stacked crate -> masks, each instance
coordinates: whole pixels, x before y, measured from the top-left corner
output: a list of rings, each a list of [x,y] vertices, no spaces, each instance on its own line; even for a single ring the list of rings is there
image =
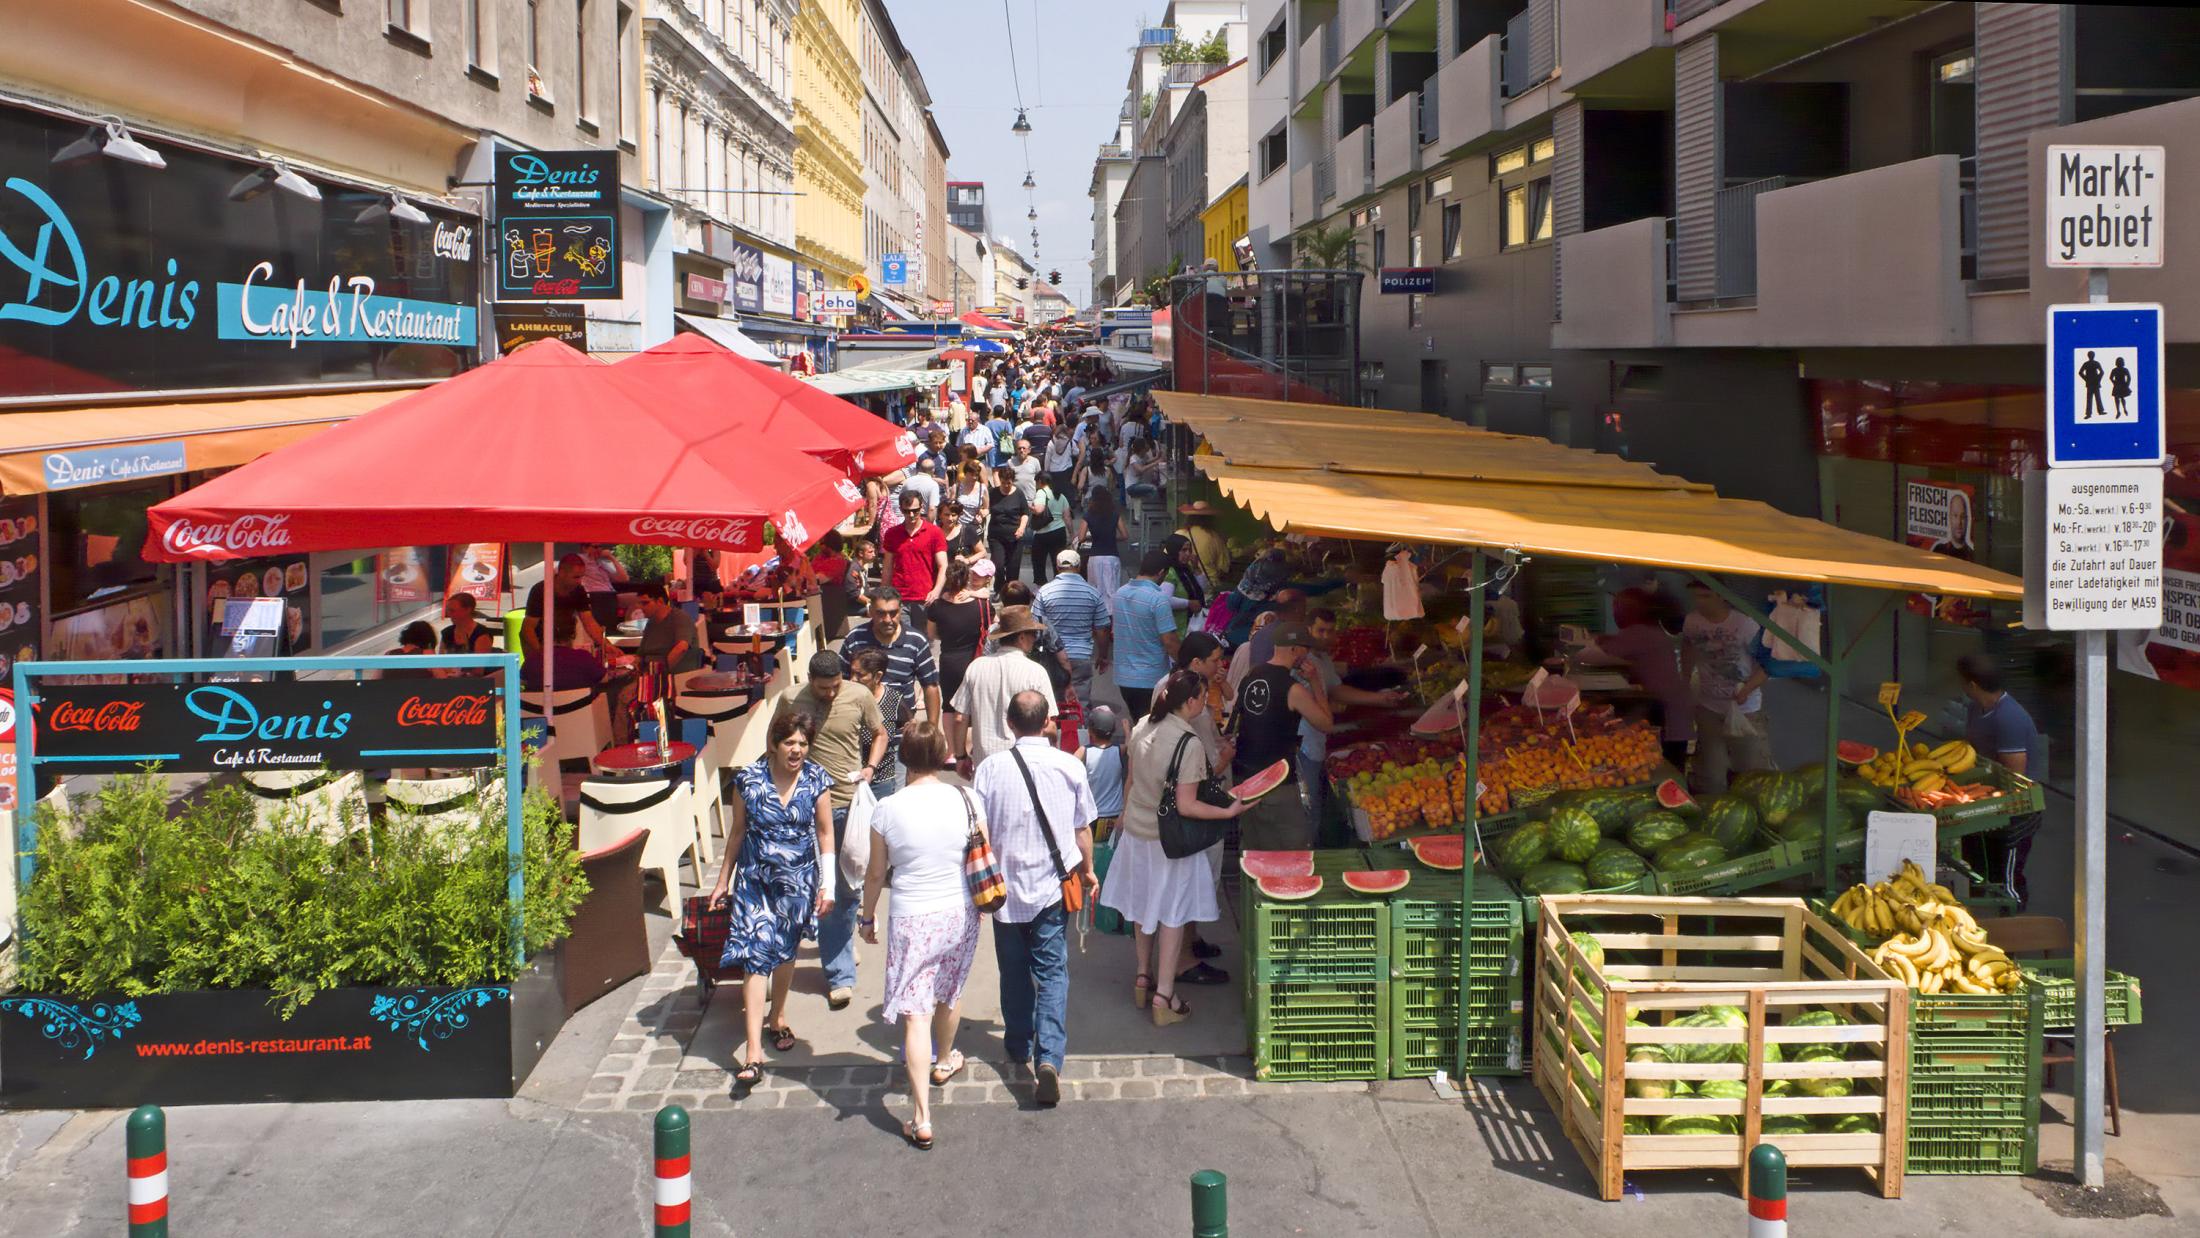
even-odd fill
[[[1908,1138],[1907,1172],[1914,1174],[1962,1175],[2029,1174],[2036,1168],[2045,998],[2040,986],[2028,984],[2016,993],[1982,995],[1913,993],[1910,1010]]]
[[[1457,1071],[1460,1034],[1459,968],[1462,917],[1457,874],[1413,866],[1413,883],[1388,906],[1390,933],[1389,1073],[1392,1078],[1425,1078],[1439,1070]],[[1467,1072],[1485,1075],[1519,1075],[1525,1070],[1523,983],[1523,905],[1504,880],[1492,871],[1477,869],[1471,915],[1467,917],[1468,986],[1466,1008]]]
[[[1247,909],[1246,1022],[1253,1041],[1254,1077],[1260,1080],[1370,1080],[1383,1077],[1389,1062],[1385,1016],[1389,1000],[1389,907],[1383,899],[1351,893],[1339,878],[1344,871],[1366,871],[1367,859],[1357,848],[1314,851],[1316,873],[1324,878],[1323,890],[1307,900],[1275,900],[1262,895],[1256,882],[1243,883]]]

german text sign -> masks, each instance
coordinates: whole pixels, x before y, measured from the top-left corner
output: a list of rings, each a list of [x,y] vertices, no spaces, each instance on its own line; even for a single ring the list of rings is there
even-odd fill
[[[2158,628],[2163,617],[2163,475],[2158,467],[2034,471],[2026,477],[2026,557],[2024,622],[2030,628],[2052,630],[2118,630]]]
[[[2149,268],[2163,265],[2164,147],[2156,146],[2051,145],[2046,148],[2046,265],[2050,267]]]
[[[496,695],[488,678],[468,678],[53,686],[40,689],[34,708],[34,757],[69,772],[118,771],[155,761],[168,771],[357,769],[425,766],[474,767],[492,765],[501,751]]]

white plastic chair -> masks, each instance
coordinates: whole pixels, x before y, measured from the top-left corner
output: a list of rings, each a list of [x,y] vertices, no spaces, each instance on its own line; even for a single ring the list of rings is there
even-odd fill
[[[544,750],[545,776],[551,786],[558,785],[557,774],[564,761],[592,762],[596,755],[609,746],[612,733],[609,703],[599,686],[556,690],[550,709],[550,739]],[[523,716],[544,717],[543,693],[535,690],[521,692]]]
[[[694,786],[699,817],[699,836],[705,851],[704,862],[716,862],[714,838],[723,836],[722,774],[734,768],[733,756],[756,710],[748,706],[748,692],[731,693],[685,693],[675,697],[674,706],[685,716],[703,719],[708,725],[708,735],[694,762]]]
[[[388,812],[417,823],[424,831],[438,835],[451,858],[456,859],[464,850],[464,839],[477,827],[485,812],[502,810],[505,791],[501,779],[483,780],[470,775],[450,777],[418,779],[392,777],[382,785]]]
[[[366,824],[367,816],[364,777],[358,770],[336,773],[310,771],[254,771],[243,774],[243,785],[254,801],[256,827],[266,830],[296,820],[309,825],[333,841]]]
[[[629,780],[591,778],[581,783],[577,845],[584,854],[615,843],[637,828],[649,831],[639,867],[659,872],[664,884],[663,909],[676,916],[680,889],[675,870],[683,857],[688,858],[697,889],[705,887],[692,786],[688,781],[673,779]]]

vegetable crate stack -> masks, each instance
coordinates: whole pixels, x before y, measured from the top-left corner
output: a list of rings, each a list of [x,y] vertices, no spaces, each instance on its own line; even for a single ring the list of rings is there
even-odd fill
[[[1383,899],[1354,892],[1344,881],[1345,873],[1367,873],[1367,858],[1356,848],[1295,853],[1248,853],[1241,858],[1248,915],[1245,969],[1248,1025],[1256,1080],[1373,1080],[1388,1070],[1389,907]],[[1288,874],[1262,864],[1280,864],[1304,870]]]
[[[1543,897],[1536,942],[1534,1077],[1607,1201],[1619,1198],[1626,1173],[1655,1169],[1729,1169],[1743,1176],[1750,1150],[1761,1142],[1773,1143],[1794,1167],[1853,1167],[1866,1171],[1886,1197],[1899,1197],[1904,1167],[1910,990],[1881,969],[1837,927],[1793,899],[1554,895]]]
[[[1390,1077],[1427,1078],[1440,1069],[1449,1074],[1457,1068],[1460,1029],[1459,974],[1461,908],[1458,867],[1434,867],[1414,859],[1405,862],[1412,881],[1389,905],[1390,1010],[1389,1019]],[[1523,907],[1502,876],[1478,867],[1468,932],[1467,1071],[1479,1075],[1520,1075],[1525,1063],[1523,984]]]

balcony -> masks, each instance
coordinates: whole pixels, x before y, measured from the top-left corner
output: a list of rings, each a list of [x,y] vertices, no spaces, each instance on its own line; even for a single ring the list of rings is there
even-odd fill
[[[1340,0],[1337,13],[1333,19],[1338,29],[1337,39],[1340,58],[1355,58],[1385,23],[1382,0]]]
[[[1563,65],[1567,89],[1577,98],[1622,99],[1656,99],[1670,96],[1672,87],[1671,36],[1666,26],[1664,6],[1639,0],[1567,0],[1559,25],[1559,63]],[[1657,56],[1645,56],[1655,49]]]
[[[1313,186],[1313,198],[1317,211],[1323,209],[1336,195],[1335,152],[1322,154],[1314,163]]]
[[[1757,199],[1768,193],[1803,183],[1800,179],[1772,176],[1727,186],[1718,190],[1715,199],[1716,278],[1715,295],[1721,301],[1755,296],[1757,284]]]
[[[1970,330],[1968,297],[1961,273],[1964,235],[1960,160],[1947,154],[1762,192],[1754,197],[1754,274],[1759,340],[1763,346],[1933,346],[1968,342]],[[1721,285],[1726,284],[1726,247],[1722,228]]]
[[[1437,101],[1434,145],[1441,154],[1447,157],[1487,139],[1503,129],[1503,100],[1500,94],[1500,36],[1492,35],[1442,65],[1432,80]]]
[[[1378,188],[1374,175],[1374,150],[1371,125],[1362,125],[1340,139],[1334,154],[1335,178],[1335,199],[1340,202],[1350,202],[1367,196]]]
[[[1553,325],[1552,346],[1561,349],[1663,348],[1672,345],[1672,317],[1669,288],[1668,221],[1660,216],[1558,238],[1558,259],[1563,276],[1559,321]]]
[[[1298,92],[1296,112],[1300,115],[1319,114],[1320,101],[1324,98],[1326,73],[1323,67],[1323,60],[1321,27],[1299,44],[1296,54],[1296,66],[1294,89]]]
[[[1421,93],[1417,91],[1398,98],[1378,113],[1373,126],[1373,181],[1375,187],[1388,186],[1407,176],[1419,171],[1421,167],[1419,130]]]
[[[1322,199],[1317,196],[1315,186],[1316,164],[1305,164],[1291,172],[1291,206],[1290,221],[1293,229],[1307,226],[1319,220]]]

